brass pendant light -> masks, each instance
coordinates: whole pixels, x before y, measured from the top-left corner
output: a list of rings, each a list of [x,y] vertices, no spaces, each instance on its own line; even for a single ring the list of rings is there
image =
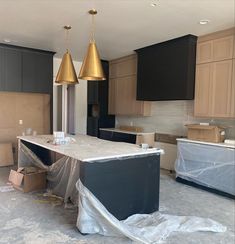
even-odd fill
[[[94,15],[98,14],[97,13],[97,11],[93,9],[88,12],[92,17],[92,26],[91,37],[86,56],[85,57],[83,61],[81,69],[79,75],[78,79],[89,80],[104,80],[106,79],[103,71],[102,64],[100,58],[99,53],[97,49],[94,37]]]
[[[59,84],[77,84],[79,83],[73,63],[71,55],[67,49],[66,53],[63,56],[62,61],[59,68],[56,78],[55,82]],[[66,31],[66,42],[68,42],[68,32],[71,28],[71,26],[64,26],[64,28]]]

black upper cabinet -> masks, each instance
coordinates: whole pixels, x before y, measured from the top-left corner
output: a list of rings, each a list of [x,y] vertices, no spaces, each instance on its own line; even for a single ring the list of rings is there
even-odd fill
[[[98,105],[99,109],[99,115],[101,116],[105,115],[105,117],[108,113],[108,85],[109,69],[109,65],[107,61],[102,61],[102,65],[105,75],[107,79],[106,80],[94,81],[88,81],[88,91],[87,95],[88,97],[88,105]]]
[[[187,100],[194,99],[195,74],[196,60],[196,47],[197,37],[192,35],[188,35],[182,37],[136,50],[138,57],[137,86],[137,100],[157,101],[162,100]]]
[[[106,80],[94,81],[88,81],[87,90],[88,113],[87,122],[87,134],[93,136],[99,137],[99,128],[111,128],[115,127],[115,116],[111,115],[108,115],[108,87],[109,81],[108,83],[109,73],[109,65],[107,61],[102,61],[102,64],[103,68],[106,78]]]
[[[6,48],[5,51],[5,78],[3,82],[5,82],[4,86],[4,90],[7,91],[14,91],[19,92],[21,91],[22,83],[22,61],[21,63],[22,56],[21,51],[20,51],[16,49]]]
[[[99,102],[98,98],[99,84],[100,81],[88,81],[88,104],[98,104]]]
[[[25,92],[32,92],[36,90],[36,86],[35,73],[36,69],[35,58],[35,53],[31,52],[23,51],[22,56],[22,65],[23,63],[22,74],[23,79],[22,86],[22,91]]]
[[[47,51],[14,46],[2,44],[0,44],[0,91],[24,92],[47,93],[51,93],[53,85],[53,57],[54,53]]]
[[[53,85],[53,56],[49,54],[41,53],[37,53],[36,64],[36,72],[35,70],[36,76],[36,90],[40,93],[49,93],[52,91]]]
[[[1,47],[0,48],[0,91],[3,91],[5,88],[5,49]]]

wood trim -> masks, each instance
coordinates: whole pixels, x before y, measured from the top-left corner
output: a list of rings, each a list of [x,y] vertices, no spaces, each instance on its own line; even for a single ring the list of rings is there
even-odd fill
[[[198,43],[212,40],[217,39],[228,36],[233,35],[235,35],[235,27],[234,27],[232,28],[231,28],[215,32],[201,36],[199,36],[197,41]]]

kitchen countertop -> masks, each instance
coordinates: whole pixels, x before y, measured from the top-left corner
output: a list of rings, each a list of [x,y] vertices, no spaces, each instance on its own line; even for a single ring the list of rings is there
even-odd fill
[[[76,141],[63,145],[54,145],[49,142],[53,140],[53,135],[24,136],[18,136],[17,138],[24,141],[37,145],[50,150],[73,158],[82,161],[89,162],[98,160],[102,160],[114,158],[128,157],[140,155],[157,154],[161,154],[165,152],[161,149],[154,148],[148,149],[143,149],[138,146],[139,145],[121,142],[115,142],[99,139],[95,137],[84,135],[79,135],[73,136],[69,136]]]
[[[151,134],[155,134],[155,132],[137,132],[133,131],[123,130],[116,128],[100,128],[100,130],[109,131],[123,133],[136,135]]]
[[[177,141],[179,141],[193,143],[202,144],[214,146],[223,147],[235,149],[235,145],[232,144],[218,143],[207,142],[201,141],[192,140],[184,138],[177,138]]]

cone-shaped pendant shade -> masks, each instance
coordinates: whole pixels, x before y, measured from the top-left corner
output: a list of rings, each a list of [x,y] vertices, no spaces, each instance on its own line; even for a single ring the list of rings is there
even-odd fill
[[[64,55],[62,59],[62,61],[59,69],[57,74],[55,82],[59,84],[77,84],[78,82],[78,81],[76,73],[72,60],[72,58],[69,52],[67,51]]]
[[[101,61],[99,55],[96,45],[94,41],[91,41],[88,47],[87,53],[84,59],[79,75],[78,79],[89,80],[104,80],[106,79],[104,74]]]

